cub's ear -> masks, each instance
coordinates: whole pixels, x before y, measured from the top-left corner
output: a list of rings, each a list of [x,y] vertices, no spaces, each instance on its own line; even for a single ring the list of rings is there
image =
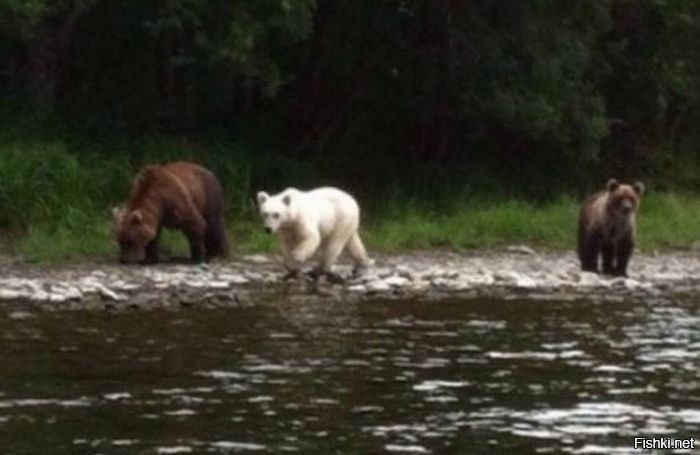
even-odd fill
[[[639,196],[641,197],[643,195],[645,191],[645,187],[643,183],[639,181],[638,181],[633,184],[633,188],[638,195]]]
[[[269,195],[265,192],[263,191],[261,191],[257,193],[257,201],[258,205],[261,205],[269,199]]]
[[[611,192],[616,190],[619,186],[620,185],[618,181],[616,179],[612,178],[607,182],[606,187],[607,191]]]
[[[130,216],[130,220],[131,224],[136,225],[140,225],[143,221],[143,215],[141,211],[137,209],[132,212]]]
[[[282,202],[287,206],[289,206],[291,203],[292,196],[291,194],[287,194],[282,198]]]

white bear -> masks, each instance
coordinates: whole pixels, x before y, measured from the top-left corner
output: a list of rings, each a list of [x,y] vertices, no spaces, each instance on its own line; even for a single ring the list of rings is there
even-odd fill
[[[349,194],[339,189],[331,187],[323,187],[304,192],[294,188],[289,188],[278,194],[272,196],[263,191],[256,194],[259,210],[264,222],[265,229],[271,233],[276,233],[280,242],[285,261],[285,265],[291,275],[298,273],[304,261],[309,260],[320,247],[321,252],[319,267],[314,271],[332,275],[332,266],[343,250],[347,249],[355,264],[355,273],[371,264],[359,235],[360,210],[356,200]]]

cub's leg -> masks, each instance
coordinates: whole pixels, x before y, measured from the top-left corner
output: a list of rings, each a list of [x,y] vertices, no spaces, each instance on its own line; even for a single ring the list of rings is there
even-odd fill
[[[596,233],[588,234],[583,240],[580,249],[581,268],[584,271],[598,273],[598,258],[600,250],[601,242],[600,236]]]
[[[607,242],[604,242],[602,246],[603,272],[604,274],[609,275],[613,275],[614,273],[613,261],[615,257],[615,244],[611,241]]]
[[[627,235],[618,242],[617,247],[617,261],[616,266],[613,272],[613,275],[627,277],[627,269],[628,263],[633,251],[634,246],[634,242],[631,236]]]

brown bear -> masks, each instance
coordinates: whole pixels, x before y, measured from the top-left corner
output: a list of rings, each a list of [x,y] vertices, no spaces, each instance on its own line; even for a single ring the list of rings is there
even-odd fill
[[[644,191],[644,186],[641,182],[637,182],[632,185],[622,184],[612,178],[607,184],[605,190],[591,196],[584,201],[580,211],[578,231],[578,253],[582,270],[598,273],[599,269],[599,254],[602,255],[602,270],[604,274],[616,276],[627,276],[627,266],[633,251],[636,232],[636,219],[641,197]]]
[[[162,227],[180,230],[188,237],[191,261],[198,262],[219,255],[226,255],[228,250],[223,211],[224,207],[223,192],[219,182],[213,173],[201,166],[187,162],[174,162],[162,165],[147,165],[135,177],[129,201],[122,207],[114,207],[113,212],[115,226],[114,233],[120,248],[119,260],[123,263],[153,263],[158,261],[158,241]]]

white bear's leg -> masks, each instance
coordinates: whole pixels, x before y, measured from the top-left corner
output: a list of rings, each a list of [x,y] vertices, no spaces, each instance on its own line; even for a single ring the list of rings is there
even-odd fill
[[[297,266],[293,260],[293,256],[294,244],[293,237],[289,236],[281,236],[280,239],[282,253],[283,255],[285,268],[287,269],[289,275],[292,276],[298,271]]]
[[[311,231],[306,233],[301,237],[299,242],[295,245],[291,252],[291,259],[293,267],[297,269],[301,268],[302,263],[310,258],[315,253],[319,246],[320,242],[320,236],[318,232]]]
[[[357,232],[354,232],[347,243],[347,248],[348,252],[354,261],[356,271],[363,268],[370,266],[370,260],[368,256],[364,246]]]
[[[320,265],[321,271],[328,274],[332,272],[332,267],[342,252],[348,241],[347,236],[336,236],[326,240],[322,253]]]

